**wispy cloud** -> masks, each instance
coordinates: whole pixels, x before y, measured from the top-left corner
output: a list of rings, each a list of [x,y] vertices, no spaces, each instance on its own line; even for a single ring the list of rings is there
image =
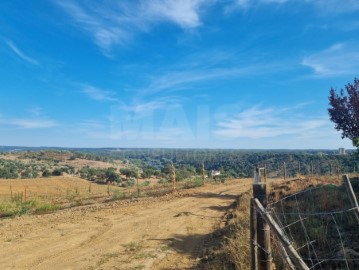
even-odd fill
[[[90,85],[86,85],[82,90],[82,92],[88,96],[90,98],[94,100],[101,101],[118,101],[117,97],[116,99],[116,92],[100,89]]]
[[[22,60],[30,64],[39,66],[39,62],[35,59],[27,55],[18,48],[11,40],[7,40],[6,42],[8,46],[12,51],[12,52],[16,54],[17,58],[18,57]]]
[[[0,118],[0,125],[13,126],[17,128],[24,129],[35,129],[50,128],[56,126],[57,126],[57,124],[54,120],[43,118]]]
[[[253,76],[253,74],[258,74],[274,72],[279,72],[282,66],[275,63],[270,64],[255,64],[250,66],[238,67],[225,67],[217,68],[209,66],[198,66],[188,67],[184,69],[169,71],[161,75],[153,76],[152,80],[146,88],[139,90],[146,95],[164,92],[168,93],[183,90],[191,90],[195,88],[197,83],[209,82],[216,79],[224,79],[247,76]]]
[[[185,29],[197,27],[201,25],[200,14],[200,10],[203,5],[207,2],[208,3],[212,1],[196,0],[180,0],[182,1],[174,0],[154,0],[152,1],[143,1],[144,5],[143,11],[148,20],[154,21],[159,19],[166,20],[170,22],[174,23]]]
[[[260,2],[265,3],[276,3],[280,4],[288,2],[290,0],[260,0]]]
[[[359,10],[359,1],[355,0],[339,0],[341,1],[335,0],[306,0],[306,2],[313,5],[323,14],[328,14],[347,13],[351,13],[355,12]]]
[[[344,44],[335,44],[329,48],[319,52],[304,57],[302,61],[302,65],[306,66],[311,68],[317,76],[336,76],[349,74],[353,74],[357,72],[359,68],[359,55],[358,46],[354,45]]]
[[[245,10],[252,7],[255,7],[262,4],[282,4],[288,2],[288,0],[235,0],[229,4],[225,9],[226,12],[232,12],[238,9]]]
[[[283,135],[300,135],[304,133],[322,128],[328,126],[328,120],[320,118],[311,118],[313,119],[304,118],[296,113],[301,106],[290,108],[265,108],[258,106],[254,106],[254,107],[244,110],[236,115],[219,119],[217,124],[217,128],[214,133],[218,136],[226,138],[255,138],[253,139],[276,137]]]
[[[135,101],[130,105],[125,105],[124,104],[123,109],[129,112],[137,113],[138,114],[147,113],[162,109],[167,109],[172,107],[177,106],[183,101],[183,98],[173,96],[169,96],[167,97],[162,97],[148,101],[143,102],[139,101]]]
[[[96,44],[103,50],[105,54],[110,55],[113,45],[125,45],[132,39],[135,33],[149,31],[156,23],[169,22],[179,26],[184,29],[190,29],[195,28],[201,25],[200,13],[203,8],[209,5],[217,0],[206,1],[204,0],[156,0],[150,1],[144,0],[133,2],[129,1],[123,2],[109,2],[98,4],[94,1],[80,1],[56,0],[56,3],[68,14],[72,17],[77,26],[89,33],[93,38]]]

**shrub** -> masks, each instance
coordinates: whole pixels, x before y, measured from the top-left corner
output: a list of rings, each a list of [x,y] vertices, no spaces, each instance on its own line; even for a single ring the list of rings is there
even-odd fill
[[[150,181],[146,180],[148,181],[144,181],[142,184],[141,182],[141,186],[145,187],[150,186]]]
[[[133,187],[135,185],[136,181],[136,179],[132,178],[130,178],[127,182],[129,187]]]
[[[51,172],[50,171],[46,169],[44,172],[43,170],[42,177],[50,177],[51,176]]]
[[[125,197],[123,192],[121,190],[117,189],[115,189],[114,191],[113,189],[112,199],[115,200],[120,200],[125,198],[123,197]]]

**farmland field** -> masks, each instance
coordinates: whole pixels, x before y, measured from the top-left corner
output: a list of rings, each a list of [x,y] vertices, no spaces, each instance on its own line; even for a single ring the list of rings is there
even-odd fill
[[[38,198],[45,200],[59,200],[68,196],[72,193],[77,193],[86,197],[103,196],[107,196],[108,186],[89,182],[89,181],[76,177],[67,176],[63,177],[58,177],[45,178],[31,179],[10,179],[12,180],[4,179],[0,180],[0,199],[10,199],[12,193],[14,197],[16,194],[21,193],[25,196],[25,191],[27,199]],[[120,189],[120,188],[111,186],[111,190]]]

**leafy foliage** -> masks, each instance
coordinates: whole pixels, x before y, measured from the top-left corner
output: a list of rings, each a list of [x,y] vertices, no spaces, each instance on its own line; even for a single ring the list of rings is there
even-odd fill
[[[335,122],[335,127],[337,130],[342,132],[342,138],[350,138],[353,142],[354,146],[359,147],[359,88],[359,79],[354,79],[354,84],[348,83],[345,87],[345,92],[342,88],[337,94],[337,91],[332,88],[330,91],[330,95],[329,99],[331,108],[328,109],[331,121]]]
[[[124,175],[128,178],[136,178],[138,177],[138,173],[136,169],[128,168],[122,168],[121,170],[120,168],[120,173]]]

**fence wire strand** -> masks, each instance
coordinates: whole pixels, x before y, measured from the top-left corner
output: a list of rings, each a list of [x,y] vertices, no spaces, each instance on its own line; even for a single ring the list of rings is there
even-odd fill
[[[344,188],[332,185],[320,185],[322,186],[308,188],[305,190],[287,196],[269,204],[268,212],[277,223],[287,238],[293,245],[307,265],[309,269],[317,270],[330,269],[359,269],[359,227],[354,212],[357,208],[351,206]],[[283,265],[288,265],[288,255],[279,248],[276,248],[277,256],[281,257]],[[278,240],[274,237],[273,239],[276,246],[280,247]]]

